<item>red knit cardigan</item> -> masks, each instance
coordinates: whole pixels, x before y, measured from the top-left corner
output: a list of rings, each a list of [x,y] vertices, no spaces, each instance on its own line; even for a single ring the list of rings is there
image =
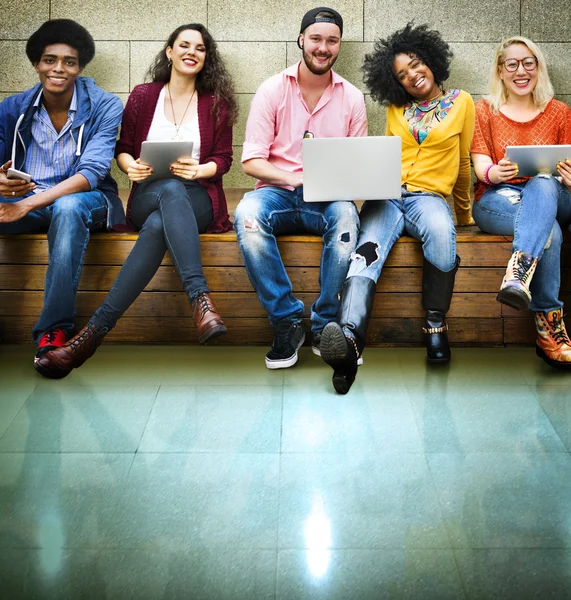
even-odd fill
[[[208,229],[208,233],[221,233],[232,229],[232,224],[229,219],[226,199],[222,185],[222,177],[230,168],[232,161],[232,126],[228,123],[227,104],[221,100],[218,106],[220,113],[218,121],[212,113],[214,98],[212,94],[199,94],[197,98],[197,108],[200,137],[200,164],[214,162],[218,166],[214,178],[198,180],[210,196],[213,208],[213,220]],[[129,97],[123,115],[120,136],[116,146],[115,156],[127,152],[136,159],[140,157],[141,145],[148,135],[160,93],[164,85],[161,81],[135,86]],[[137,184],[133,183],[127,206],[127,223],[133,226],[130,216],[131,203]]]

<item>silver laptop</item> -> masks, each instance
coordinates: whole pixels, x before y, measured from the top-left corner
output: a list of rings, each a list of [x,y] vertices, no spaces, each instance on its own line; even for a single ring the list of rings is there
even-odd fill
[[[508,146],[506,149],[506,157],[512,162],[518,165],[519,169],[518,176],[534,176],[540,173],[550,173],[558,176],[557,167],[557,163],[571,158],[571,145],[532,145],[530,146]]]
[[[304,202],[323,202],[341,200],[381,200],[401,197],[401,163],[402,141],[399,136],[380,136],[374,137],[324,138],[309,138],[303,140],[303,184]]]

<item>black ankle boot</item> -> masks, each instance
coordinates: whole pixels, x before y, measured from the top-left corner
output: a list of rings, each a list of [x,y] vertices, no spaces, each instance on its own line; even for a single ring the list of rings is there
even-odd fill
[[[451,353],[447,333],[448,328],[445,318],[450,306],[456,273],[460,264],[460,257],[457,256],[453,269],[448,272],[441,271],[426,259],[424,261],[422,289],[423,297],[423,306],[427,312],[423,329],[425,343],[427,351],[427,362],[432,363],[446,363],[450,361]]]
[[[426,314],[423,330],[428,362],[433,363],[446,363],[450,361],[451,353],[447,335],[448,327],[445,320],[445,312],[428,310]]]
[[[334,374],[332,379],[335,390],[341,394],[346,394],[355,380],[359,358],[364,348],[367,327],[375,295],[376,283],[368,277],[353,276],[346,279],[341,290],[337,322],[328,323],[323,330],[320,349],[323,360],[333,368]]]

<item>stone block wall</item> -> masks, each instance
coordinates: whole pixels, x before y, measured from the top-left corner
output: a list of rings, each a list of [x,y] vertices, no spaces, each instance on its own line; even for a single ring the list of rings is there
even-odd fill
[[[73,18],[86,27],[96,40],[97,55],[84,74],[95,78],[99,85],[126,100],[131,89],[143,80],[146,69],[170,32],[180,24],[198,22],[205,24],[219,43],[220,49],[234,77],[240,102],[241,114],[234,133],[235,155],[234,165],[224,181],[228,187],[251,187],[253,182],[240,169],[241,146],[250,101],[258,86],[263,80],[298,60],[301,53],[295,43],[302,14],[319,3],[296,0],[196,0],[192,3],[172,2],[109,0],[90,2],[83,0],[0,0],[0,99],[33,86],[37,78],[25,55],[25,40],[44,21],[51,18]],[[440,30],[455,52],[449,85],[467,90],[476,97],[486,93],[488,73],[497,43],[504,37],[521,34],[538,42],[545,53],[557,97],[571,104],[571,10],[567,0],[451,0],[336,0],[330,5],[343,15],[345,27],[341,52],[335,68],[342,75],[366,92],[362,82],[360,67],[364,56],[371,48],[375,39],[403,26],[407,21],[426,22]],[[366,95],[371,135],[382,135],[384,131],[384,111]],[[121,186],[127,187],[127,179],[114,168]]]

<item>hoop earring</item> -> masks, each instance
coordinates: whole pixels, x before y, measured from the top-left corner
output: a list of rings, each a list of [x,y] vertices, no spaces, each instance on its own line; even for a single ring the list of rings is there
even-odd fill
[[[172,60],[170,59],[168,59],[167,67],[170,69],[171,67],[172,69]]]

